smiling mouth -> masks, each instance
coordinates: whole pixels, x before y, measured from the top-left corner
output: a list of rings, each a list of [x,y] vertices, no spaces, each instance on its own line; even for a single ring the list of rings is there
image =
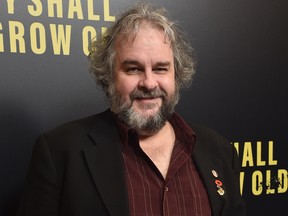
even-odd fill
[[[149,96],[151,97],[139,97],[135,98],[135,100],[142,101],[151,101],[156,99],[160,99],[162,97],[153,97]]]
[[[157,97],[153,97],[149,96],[151,97],[138,97],[135,99],[139,100],[152,99],[159,98]]]

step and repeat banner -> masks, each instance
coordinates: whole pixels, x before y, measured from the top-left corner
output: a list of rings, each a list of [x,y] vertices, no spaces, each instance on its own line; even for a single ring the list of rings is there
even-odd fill
[[[193,45],[197,62],[197,72],[191,88],[182,92],[180,103],[176,110],[186,119],[209,126],[224,135],[237,149],[241,163],[240,190],[247,204],[247,215],[288,215],[288,113],[287,95],[288,91],[288,5],[286,0],[155,0],[149,2],[168,9],[170,17],[178,22],[187,33]],[[84,117],[102,111],[107,108],[105,96],[95,84],[88,70],[89,66],[87,58],[89,43],[93,38],[97,39],[124,9],[132,5],[136,1],[128,0],[0,0],[0,155],[0,166],[1,170],[0,185],[0,216],[14,216],[34,142],[39,134],[65,122]]]

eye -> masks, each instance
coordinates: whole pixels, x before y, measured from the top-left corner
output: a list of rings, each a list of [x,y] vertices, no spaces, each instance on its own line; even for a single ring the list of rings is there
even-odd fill
[[[152,70],[155,72],[158,73],[164,73],[168,71],[168,68],[166,67],[158,67]]]
[[[129,67],[127,68],[126,69],[126,73],[131,74],[139,73],[141,70],[139,67]]]
[[[135,71],[139,71],[139,68],[137,67],[131,67],[127,69],[129,70],[127,71],[131,71],[131,72]]]
[[[137,73],[139,70],[139,68],[135,67],[130,67],[126,69],[126,72],[129,73]]]

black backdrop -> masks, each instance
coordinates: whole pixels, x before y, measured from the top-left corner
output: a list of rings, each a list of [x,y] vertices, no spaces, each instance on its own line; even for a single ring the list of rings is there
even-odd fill
[[[286,0],[157,0],[149,2],[166,7],[174,19],[178,20],[190,37],[194,47],[197,60],[197,73],[191,88],[183,92],[177,111],[186,118],[212,127],[224,135],[238,148],[242,165],[241,186],[247,205],[248,216],[257,215],[288,215],[288,198],[287,194],[288,168],[287,102],[288,82],[288,4]],[[34,141],[39,134],[64,122],[79,118],[102,111],[107,107],[104,95],[95,85],[88,71],[88,62],[83,50],[83,41],[90,35],[84,33],[87,29],[101,35],[101,29],[113,21],[113,17],[135,1],[131,0],[82,0],[78,1],[66,0],[60,1],[58,11],[46,1],[21,0],[23,1],[0,0],[0,167],[1,171],[0,184],[0,215],[7,216],[14,215]],[[90,3],[94,3],[92,12],[87,10]],[[69,41],[69,28],[71,28],[71,37]],[[57,50],[62,44],[66,48]],[[61,27],[65,30],[62,34]]]

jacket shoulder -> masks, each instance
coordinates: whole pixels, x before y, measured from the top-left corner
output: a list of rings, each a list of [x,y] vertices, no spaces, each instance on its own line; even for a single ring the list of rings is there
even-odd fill
[[[114,124],[113,119],[112,113],[108,109],[107,111],[90,116],[80,119],[65,123],[60,125],[55,128],[44,133],[39,137],[36,143],[45,141],[51,150],[56,149],[65,151],[69,149],[75,149],[73,148],[79,149],[91,144],[90,132],[92,131],[101,130],[103,135],[109,133]]]
[[[215,148],[223,147],[227,146],[227,144],[231,145],[229,141],[222,135],[216,131],[215,130],[203,125],[191,123],[189,123],[189,124],[194,132],[195,132],[196,138],[196,140],[206,145],[212,145],[209,147],[217,147]]]
[[[95,127],[95,125],[99,122],[106,122],[113,121],[112,119],[112,115],[110,111],[106,110],[106,111],[93,115],[84,118],[71,121],[60,125],[44,133],[44,135],[48,137],[61,136],[65,136],[69,135],[70,136],[74,136],[78,134],[81,134],[85,132],[88,133],[91,129]]]

